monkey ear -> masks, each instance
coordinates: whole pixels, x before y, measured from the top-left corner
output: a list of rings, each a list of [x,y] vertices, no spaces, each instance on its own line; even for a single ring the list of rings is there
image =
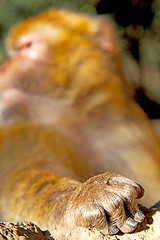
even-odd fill
[[[117,42],[118,36],[117,38],[116,33],[113,24],[110,19],[106,19],[100,18],[98,22],[97,30],[96,34],[96,38],[99,46],[102,50],[103,51],[106,53],[114,55],[121,55],[120,53],[120,49],[118,41]]]

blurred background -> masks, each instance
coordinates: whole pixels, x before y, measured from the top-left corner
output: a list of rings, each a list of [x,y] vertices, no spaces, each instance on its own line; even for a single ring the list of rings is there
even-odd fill
[[[9,29],[16,23],[22,20],[45,10],[51,7],[66,8],[72,9],[81,12],[85,12],[91,14],[95,14],[99,15],[104,14],[110,15],[116,26],[117,31],[120,36],[120,40],[124,55],[124,68],[135,90],[135,99],[145,111],[155,126],[158,132],[160,133],[160,91],[160,0],[122,0],[124,1],[116,0],[35,0],[37,1],[29,0],[0,0],[0,65],[7,57],[5,51],[4,52],[3,40]]]

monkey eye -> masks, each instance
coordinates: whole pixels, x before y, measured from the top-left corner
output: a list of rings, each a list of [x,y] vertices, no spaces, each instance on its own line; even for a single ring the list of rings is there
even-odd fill
[[[26,48],[30,48],[32,45],[33,41],[28,41],[22,44],[21,42],[21,44],[18,48],[18,52],[19,51]]]
[[[22,51],[26,49],[32,48],[31,47],[33,43],[33,41],[29,40],[31,41],[26,41],[22,43],[22,42],[18,44],[17,45],[15,48],[11,48],[9,47],[8,46],[7,51],[10,57],[13,57],[20,53]]]

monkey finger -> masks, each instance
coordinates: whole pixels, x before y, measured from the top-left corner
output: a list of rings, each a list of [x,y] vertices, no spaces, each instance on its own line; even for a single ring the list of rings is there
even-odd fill
[[[125,233],[129,233],[134,231],[136,228],[139,222],[143,221],[143,220],[145,217],[145,215],[140,211],[137,203],[136,200],[133,200],[126,203],[123,201],[119,199],[118,195],[113,195],[113,197],[110,193],[110,197],[115,198],[116,198],[117,206],[111,210],[112,206],[110,209],[106,209],[109,211],[107,212],[110,217],[109,222],[109,233],[111,234],[115,234],[119,232],[119,230],[120,230]]]
[[[145,216],[140,210],[138,211],[137,212],[134,217],[135,220],[139,222],[142,222],[144,220]]]
[[[133,232],[136,228],[138,224],[138,222],[131,218],[128,218],[125,222],[124,220],[124,224],[120,227],[119,227],[122,232],[124,233],[128,233]]]
[[[138,205],[136,200],[135,199],[131,201],[128,201],[126,208],[127,208],[128,214],[128,215],[134,219],[134,220],[138,222],[142,222],[144,220],[145,216],[139,209]]]
[[[117,234],[119,231],[120,230],[124,233],[128,233],[133,232],[136,228],[138,224],[138,222],[133,219],[129,217],[130,218],[126,218],[126,220],[118,220],[117,223],[115,218],[114,222],[110,223],[109,232],[111,234]]]
[[[109,228],[109,234],[114,235],[118,233],[120,229],[115,225],[111,225]]]
[[[112,176],[108,182],[109,186],[113,187],[108,189],[110,190],[109,191],[113,192],[113,191],[119,195],[125,197],[123,198],[132,199],[134,198],[137,199],[141,198],[144,194],[144,190],[142,186],[134,181],[124,177],[120,175],[118,175],[112,174]]]
[[[112,219],[110,226],[110,228],[109,228],[112,233],[112,234],[116,234],[118,231],[119,228],[123,233],[128,233],[133,232],[136,228],[138,224],[138,223],[143,221],[145,217],[145,215],[139,210],[138,205],[135,200],[131,205],[130,205],[130,209],[129,209],[124,208],[123,216],[122,218],[122,214],[120,218],[117,214],[117,218]],[[129,218],[128,216],[129,214]],[[129,211],[130,210],[130,213]]]
[[[115,235],[121,230],[115,225],[111,225],[109,228],[107,227],[104,228],[99,231],[104,235],[109,235],[107,234],[111,235]]]

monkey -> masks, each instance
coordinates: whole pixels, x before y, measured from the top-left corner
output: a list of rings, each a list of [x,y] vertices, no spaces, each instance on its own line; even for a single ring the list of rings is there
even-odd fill
[[[37,224],[43,229],[74,228],[78,226],[97,231],[103,234],[115,234],[121,231],[127,233],[134,231],[139,222],[143,221],[145,216],[140,210],[137,200],[144,195],[144,188],[146,192],[143,203],[154,204],[160,197],[160,148],[159,141],[145,114],[133,99],[132,88],[124,72],[122,51],[114,29],[110,20],[73,12],[69,10],[51,9],[45,12],[21,22],[11,29],[5,41],[7,51],[10,57],[0,68],[0,96],[1,100],[0,115],[0,167],[1,171],[0,180],[0,215],[3,221],[11,221],[28,220]]]

